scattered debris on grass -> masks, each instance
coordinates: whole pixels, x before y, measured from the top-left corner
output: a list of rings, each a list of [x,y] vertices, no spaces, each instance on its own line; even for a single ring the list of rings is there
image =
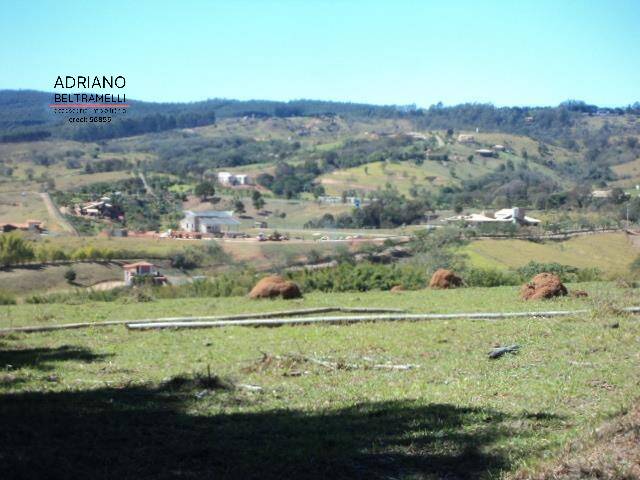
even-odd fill
[[[461,277],[457,276],[453,271],[445,269],[439,269],[434,272],[431,278],[429,284],[429,288],[443,289],[447,289],[460,287],[463,285],[463,281]]]
[[[328,370],[336,371],[341,370],[393,370],[398,371],[411,370],[419,367],[419,365],[409,364],[375,363],[374,359],[367,357],[361,359],[362,363],[353,363],[342,360],[337,361],[311,357],[297,354],[272,355],[263,352],[261,358],[250,366],[246,367],[243,371],[248,372],[262,372],[272,369],[283,370],[283,376],[288,377],[296,377],[312,373],[305,367],[318,366]]]
[[[603,380],[593,380],[589,382],[590,386],[603,389],[609,391],[613,390],[615,387],[609,383]]]
[[[256,392],[261,391],[264,389],[263,388],[257,385],[245,384],[236,384],[236,387],[242,389],[249,391]]]
[[[272,275],[273,276],[268,276],[260,280],[249,293],[249,298],[255,299],[264,298],[273,298],[281,296],[284,299],[290,299],[301,298],[302,296],[301,290],[297,284],[291,281],[287,280],[280,276]]]
[[[183,375],[175,376],[167,380],[162,383],[162,389],[173,391],[180,391],[200,389],[204,389],[209,391],[218,390],[224,390],[229,391],[234,389],[235,387],[234,383],[228,379],[223,378],[217,375],[211,373],[210,367],[208,365],[206,374],[196,373],[190,376]]]
[[[513,345],[494,348],[488,355],[490,359],[495,359],[500,357],[508,353],[517,353],[521,346],[514,344]]]
[[[567,295],[568,291],[557,275],[550,273],[545,272],[535,275],[529,283],[523,285],[521,289],[521,297],[525,300],[532,300],[547,299]]]
[[[585,298],[589,297],[588,293],[586,291],[582,290],[574,290],[570,292],[570,296],[576,298]]]

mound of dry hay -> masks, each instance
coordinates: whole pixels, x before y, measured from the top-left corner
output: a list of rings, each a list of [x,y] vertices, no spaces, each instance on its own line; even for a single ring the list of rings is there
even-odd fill
[[[566,296],[568,292],[567,288],[562,283],[560,279],[557,275],[547,272],[543,272],[534,276],[530,282],[522,286],[520,294],[524,300],[530,300],[547,299],[560,296]]]
[[[274,275],[263,278],[256,284],[249,294],[249,297],[253,299],[264,298],[274,298],[280,296],[284,299],[302,298],[302,294],[298,285],[291,281],[287,280],[282,277]]]
[[[439,269],[434,272],[431,278],[429,285],[429,288],[447,289],[451,288],[455,288],[459,287],[463,285],[463,280],[452,271],[445,269]]]

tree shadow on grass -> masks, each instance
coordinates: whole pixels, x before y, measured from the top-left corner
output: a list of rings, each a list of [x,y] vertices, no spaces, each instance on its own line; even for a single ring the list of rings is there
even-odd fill
[[[9,366],[10,369],[14,370],[26,367],[44,370],[51,370],[53,367],[52,363],[57,362],[74,360],[72,361],[91,362],[100,360],[108,356],[104,354],[95,354],[89,349],[81,347],[65,345],[55,348],[46,348],[8,349],[0,343],[0,369],[5,369]]]
[[[22,271],[26,270],[33,271],[43,271],[47,266],[39,263],[37,264],[32,264],[16,265],[4,266],[0,267],[0,272],[5,272]]]
[[[0,395],[0,478],[15,479],[47,478],[136,479],[196,478],[201,479],[365,479],[379,478],[446,479],[494,477],[511,467],[511,461],[525,452],[510,450],[508,458],[498,445],[513,437],[525,438],[559,420],[545,413],[514,417],[494,410],[458,407],[450,404],[424,404],[408,401],[368,402],[337,410],[306,411],[281,409],[247,413],[223,413],[229,406],[244,402],[261,402],[261,395],[224,390],[224,385],[198,400],[195,395],[200,388],[176,389],[184,382],[175,382],[159,387],[144,386],[57,393],[48,392]]]

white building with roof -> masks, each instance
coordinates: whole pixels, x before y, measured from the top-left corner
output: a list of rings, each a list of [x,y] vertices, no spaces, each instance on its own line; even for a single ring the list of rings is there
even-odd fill
[[[180,223],[181,231],[203,233],[221,233],[237,231],[241,222],[233,216],[233,211],[202,211],[196,212],[187,210],[184,217]]]
[[[540,220],[532,217],[526,216],[523,208],[517,207],[507,208],[496,211],[492,217],[487,215],[483,212],[479,214],[478,213],[474,213],[467,215],[462,215],[446,218],[445,220],[449,222],[463,221],[469,224],[494,223],[515,223],[527,226],[541,224]]]
[[[234,174],[230,172],[217,172],[217,179],[220,184],[229,186],[238,185],[249,185],[251,182],[249,175],[240,173]]]

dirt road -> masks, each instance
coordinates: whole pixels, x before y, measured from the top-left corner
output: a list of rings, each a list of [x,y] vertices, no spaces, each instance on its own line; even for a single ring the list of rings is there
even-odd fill
[[[69,234],[74,236],[78,236],[78,234],[74,227],[66,220],[52,200],[48,192],[41,192],[40,195],[44,202],[50,216],[57,221],[57,222],[65,232]]]
[[[151,187],[149,185],[143,172],[139,172],[139,177],[143,184],[145,189],[148,194],[155,197],[155,193]]]

